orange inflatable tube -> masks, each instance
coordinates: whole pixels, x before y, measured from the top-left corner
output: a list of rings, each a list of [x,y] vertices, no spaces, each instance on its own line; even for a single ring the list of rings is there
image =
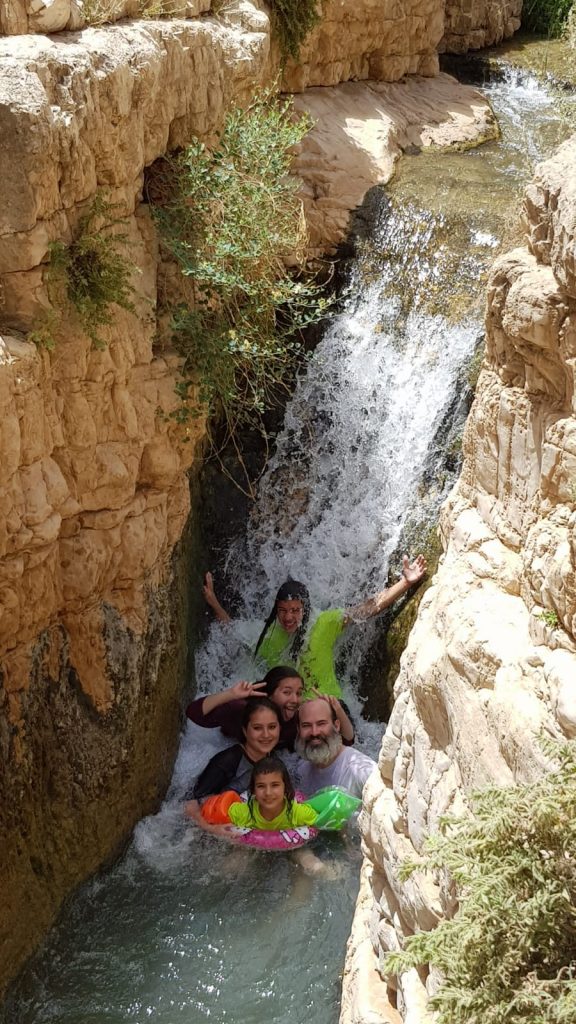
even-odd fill
[[[201,814],[205,821],[210,824],[230,824],[230,820],[228,816],[228,809],[234,803],[241,802],[240,796],[234,791],[225,791],[222,793],[210,796],[206,799],[201,808]]]

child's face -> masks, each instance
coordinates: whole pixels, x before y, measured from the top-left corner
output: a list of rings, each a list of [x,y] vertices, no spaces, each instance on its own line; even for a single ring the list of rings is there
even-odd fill
[[[271,710],[265,707],[256,709],[244,730],[248,755],[254,760],[258,760],[271,752],[278,743],[280,731],[278,716]]]
[[[283,719],[286,721],[294,717],[302,698],[303,690],[303,684],[301,679],[297,677],[287,677],[281,681],[275,690],[271,698],[276,705],[280,708]]]
[[[287,633],[292,634],[298,629],[302,622],[304,608],[301,600],[287,600],[277,602],[276,609],[277,620],[280,625]]]
[[[284,781],[280,772],[271,772],[257,777],[254,784],[254,796],[257,803],[264,818],[270,820],[278,815],[282,811],[284,803],[285,793]]]

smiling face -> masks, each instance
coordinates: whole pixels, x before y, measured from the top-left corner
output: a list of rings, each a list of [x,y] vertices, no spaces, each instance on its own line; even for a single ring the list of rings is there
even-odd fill
[[[263,707],[255,710],[244,729],[245,741],[245,750],[251,760],[258,761],[272,751],[279,741],[280,727],[277,715],[270,708]]]
[[[294,599],[295,600],[281,600],[276,603],[276,612],[277,620],[280,625],[287,633],[294,634],[301,624],[304,610],[302,601]]]
[[[287,721],[293,718],[301,701],[303,693],[303,683],[301,677],[287,677],[282,679],[269,698],[279,707],[283,720]]]
[[[299,755],[314,764],[325,766],[332,763],[341,751],[342,747],[342,740],[340,734],[340,722],[334,720],[331,708],[327,701],[320,699],[307,701],[299,710],[299,734],[295,748]]]
[[[285,787],[281,772],[274,772],[259,775],[254,782],[254,796],[263,817],[267,820],[271,820],[281,813],[284,807],[285,793]]]

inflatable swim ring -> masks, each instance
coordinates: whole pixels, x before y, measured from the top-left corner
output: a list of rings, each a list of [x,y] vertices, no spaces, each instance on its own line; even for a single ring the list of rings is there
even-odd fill
[[[252,829],[231,825],[225,829],[233,842],[263,850],[278,851],[295,849],[305,844],[318,835],[318,829],[311,826],[303,826],[277,831]]]
[[[237,792],[229,791],[208,797],[203,804],[201,810],[202,817],[209,823],[223,825],[232,842],[264,850],[280,851],[298,848],[316,837],[320,828],[331,830],[340,829],[362,802],[337,787],[328,787],[311,798],[306,798],[300,793],[296,793],[297,799],[311,805],[319,814],[314,826],[302,826],[276,831],[255,829],[231,825],[228,815],[229,806],[242,799]]]
[[[225,830],[231,841],[237,844],[246,845],[259,849],[277,851],[295,849],[305,844],[318,835],[318,828],[309,826],[302,826],[276,831],[254,829],[232,825],[228,816],[228,809],[233,803],[242,801],[240,795],[233,791],[227,791],[208,797],[203,804],[201,810],[202,817],[210,824],[217,824],[226,826]],[[305,799],[300,792],[295,795],[300,802]]]
[[[315,828],[334,831],[341,829],[351,816],[361,805],[361,800],[351,795],[339,787],[326,787],[305,801],[316,810],[318,815],[314,824]]]

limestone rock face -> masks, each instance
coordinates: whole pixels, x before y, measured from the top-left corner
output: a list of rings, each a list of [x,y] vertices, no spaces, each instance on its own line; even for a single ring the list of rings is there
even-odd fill
[[[268,19],[247,5],[242,27],[195,22],[134,24],[51,38],[29,35],[1,40],[0,119],[3,187],[0,263],[2,294],[0,358],[0,855],[0,991],[48,927],[68,891],[112,854],[140,816],[155,807],[169,780],[179,732],[185,656],[185,627],[176,551],[191,509],[188,469],[198,467],[205,422],[201,413],[182,426],[172,416],[180,404],[175,392],[179,361],[158,329],[158,242],[148,206],[141,201],[144,168],[172,147],[215,132],[232,100],[244,102],[268,73],[269,49]],[[99,188],[116,206],[126,240],[122,249],[133,267],[134,311],[112,307],[114,322],[100,331],[103,348],[94,347],[71,312],[65,310],[53,350],[38,349],[27,337],[49,305],[46,274],[50,241],[68,241]]]
[[[493,114],[486,100],[473,88],[461,85],[448,75],[442,74],[431,80],[414,75],[396,83],[380,82],[348,83],[332,88],[311,88],[295,97],[294,104],[297,111],[308,114],[314,126],[301,145],[293,167],[303,183],[302,193],[310,239],[310,251],[313,256],[332,251],[345,235],[351,210],[357,208],[372,185],[389,181],[401,152],[408,147],[454,147],[482,141],[497,136],[498,128]]]
[[[323,0],[321,7],[321,21],[311,32],[301,48],[298,65],[290,61],[283,78],[286,91],[299,91],[307,86],[332,85],[343,81],[373,79],[383,81],[396,81],[406,74],[435,75],[438,69],[437,46],[444,31],[444,0],[339,0]]]
[[[523,0],[446,0],[444,36],[439,47],[440,52],[463,53],[496,44],[513,35],[520,27]]]
[[[168,12],[172,18],[193,18],[210,11],[211,0],[135,0],[64,0],[0,0],[0,34],[9,35],[31,33],[52,34],[63,30],[76,31],[90,25],[116,22],[123,19],[140,17],[159,18],[163,12]]]
[[[348,955],[351,990],[345,994],[342,1021],[394,1021],[381,978],[377,1014],[366,1018],[354,985],[360,955],[363,973],[374,987],[383,955],[417,929],[428,929],[451,908],[446,894],[430,882],[398,880],[398,862],[421,853],[425,839],[445,813],[466,811],[470,791],[492,783],[503,785],[536,779],[547,766],[538,738],[542,732],[559,738],[576,736],[576,416],[574,374],[576,350],[576,296],[574,272],[576,249],[576,136],[539,167],[524,199],[527,246],[497,259],[488,284],[486,360],[466,430],[462,476],[445,507],[441,523],[445,553],[433,584],[424,596],[401,666],[393,712],[382,745],[379,768],[366,790],[362,829],[367,859],[357,918],[369,924],[354,930]],[[431,1021],[425,1001],[436,980],[410,972],[400,978],[393,1002],[404,1020],[417,1024]]]

